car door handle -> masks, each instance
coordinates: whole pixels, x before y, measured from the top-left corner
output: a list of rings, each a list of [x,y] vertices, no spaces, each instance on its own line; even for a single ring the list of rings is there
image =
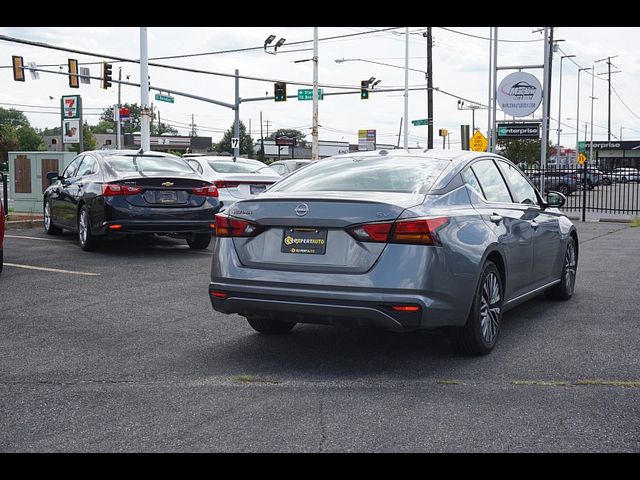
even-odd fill
[[[533,219],[530,223],[531,227],[536,231],[539,226],[538,222],[537,222],[534,220]]]
[[[503,219],[503,217],[502,216],[495,213],[490,216],[490,221],[496,224],[499,224]]]

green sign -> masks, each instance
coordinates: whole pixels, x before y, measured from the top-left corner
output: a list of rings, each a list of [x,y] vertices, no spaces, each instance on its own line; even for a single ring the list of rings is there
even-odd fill
[[[297,98],[299,100],[313,100],[313,89],[298,89]],[[318,100],[323,100],[323,92],[321,88],[318,88]]]
[[[156,94],[155,93],[155,98],[156,100],[170,103],[174,103],[174,98],[168,95]]]
[[[420,119],[418,120],[412,120],[411,123],[415,126],[424,125],[428,125],[428,119]]]
[[[587,148],[587,142],[585,141],[579,141],[578,144],[578,151],[583,153],[586,152]]]

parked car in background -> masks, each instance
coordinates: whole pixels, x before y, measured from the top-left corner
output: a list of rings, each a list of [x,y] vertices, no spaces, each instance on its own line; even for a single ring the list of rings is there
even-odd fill
[[[0,274],[3,269],[3,244],[5,224],[5,216],[4,211],[3,200],[0,196]],[[4,178],[4,174],[0,172],[0,184],[2,183]]]
[[[270,163],[269,167],[274,170],[280,175],[284,177],[292,173],[296,170],[301,168],[307,166],[312,163],[312,160],[308,160],[302,159],[298,160],[294,159],[289,159],[287,160],[280,160]]]
[[[285,334],[298,323],[374,326],[395,330],[446,328],[459,349],[470,354],[488,354],[496,344],[504,311],[545,291],[550,298],[568,300],[573,294],[578,258],[578,239],[575,227],[559,209],[566,198],[557,192],[549,192],[545,200],[526,177],[510,160],[490,153],[447,150],[382,150],[339,155],[313,164],[285,178],[255,199],[241,200],[224,213],[217,214],[209,292],[213,308],[221,313],[243,315],[253,329],[266,334]]]
[[[183,158],[207,180],[211,182],[216,186],[221,204],[221,212],[227,209],[238,200],[252,198],[263,192],[273,184],[282,178],[277,172],[265,164],[257,160],[224,156],[216,156],[192,154],[187,154]]]
[[[544,191],[557,191],[561,193],[565,196],[569,196],[575,191],[579,189],[579,181],[578,174],[574,171],[557,171],[549,170],[544,173],[545,187]],[[533,183],[538,188],[540,188],[540,171],[528,171],[527,174]]]
[[[640,181],[640,172],[638,169],[631,167],[620,167],[612,170],[608,175],[612,182],[625,183],[632,181],[636,182]]]
[[[179,157],[159,152],[144,152],[129,150],[100,150],[85,152],[77,156],[66,168],[62,174],[52,172],[46,175],[52,183],[44,192],[43,201],[45,231],[51,235],[58,235],[65,229],[78,232],[80,246],[84,251],[98,248],[103,238],[137,234],[164,234],[186,239],[189,246],[194,249],[205,249],[211,241],[214,216],[219,210],[218,192],[214,184],[203,179],[189,164]]]

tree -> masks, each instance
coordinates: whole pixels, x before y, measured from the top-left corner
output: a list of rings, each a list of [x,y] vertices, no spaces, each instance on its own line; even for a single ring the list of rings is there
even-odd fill
[[[82,133],[83,137],[83,147],[82,151],[93,150],[97,147],[97,142],[95,137],[92,132],[92,127],[89,126],[87,122],[84,122],[83,127]],[[72,144],[68,150],[76,153],[80,153],[80,144]]]
[[[137,132],[141,131],[141,123],[140,106],[136,103],[131,104],[126,103],[121,106],[129,109],[130,115],[129,120],[121,122],[121,130],[123,134]],[[116,127],[113,118],[113,107],[109,107],[103,111],[100,117],[98,125],[94,129],[94,133],[108,133],[107,130],[113,130],[115,133]],[[164,133],[169,133],[173,135],[178,135],[178,130],[172,126],[162,123],[155,122],[156,117],[154,112],[150,128],[150,135],[160,135]]]
[[[246,128],[243,122],[240,122],[240,155],[246,154],[250,158],[254,158],[255,154],[253,145],[253,141],[250,135],[246,133]],[[233,154],[233,149],[231,145],[231,138],[233,138],[234,126],[233,124],[224,134],[220,142],[216,146],[215,150],[219,152],[227,152]]]
[[[524,164],[528,167],[539,166],[540,162],[541,148],[541,140],[523,139],[517,140],[507,140],[498,142],[499,153],[519,165]],[[551,143],[547,148],[547,158],[551,155],[552,149]]]
[[[19,145],[19,150],[24,151],[37,151],[46,149],[43,137],[36,130],[29,126],[22,126],[17,129],[17,133]]]
[[[22,126],[30,126],[29,122],[27,118],[23,112],[13,109],[5,109],[0,106],[0,126],[9,124],[15,127]]]
[[[17,133],[15,127],[10,124],[0,125],[0,170],[8,170],[8,152],[11,151],[17,150],[19,142]]]
[[[274,140],[278,137],[283,136],[296,139],[296,143],[303,143],[306,136],[303,132],[295,129],[289,129],[281,128],[272,133],[264,139],[270,140]]]

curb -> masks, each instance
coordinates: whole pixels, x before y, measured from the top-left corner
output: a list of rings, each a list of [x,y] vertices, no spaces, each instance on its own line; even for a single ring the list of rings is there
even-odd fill
[[[6,221],[5,226],[7,230],[15,228],[32,228],[41,224],[43,220],[42,218],[33,218],[35,219],[23,220]]]

